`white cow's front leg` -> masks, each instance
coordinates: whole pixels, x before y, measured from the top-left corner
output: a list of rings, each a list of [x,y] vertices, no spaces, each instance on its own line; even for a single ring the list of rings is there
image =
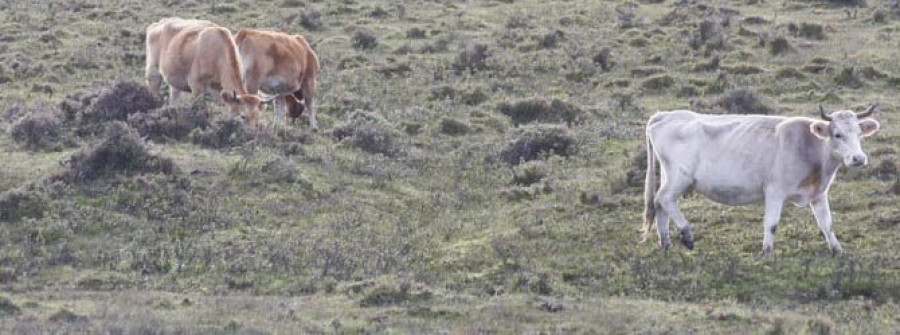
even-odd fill
[[[818,224],[832,252],[832,255],[836,255],[842,253],[842,248],[832,230],[832,219],[827,195],[823,195],[823,196],[811,202],[811,208]]]
[[[764,234],[762,251],[763,257],[772,257],[774,245],[774,234],[779,223],[784,201],[783,197],[771,195],[767,195],[765,200],[764,229]]]

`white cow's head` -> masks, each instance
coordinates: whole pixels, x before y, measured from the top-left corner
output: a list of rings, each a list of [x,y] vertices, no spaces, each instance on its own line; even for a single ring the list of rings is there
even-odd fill
[[[868,117],[875,111],[876,104],[867,108],[865,112],[857,114],[852,111],[846,110],[837,111],[828,116],[821,105],[819,108],[820,115],[823,121],[816,121],[811,124],[810,129],[813,134],[824,141],[829,141],[830,146],[834,153],[842,158],[845,165],[851,167],[861,167],[867,164],[867,157],[861,148],[860,139],[874,134],[879,130],[880,126],[878,122]]]

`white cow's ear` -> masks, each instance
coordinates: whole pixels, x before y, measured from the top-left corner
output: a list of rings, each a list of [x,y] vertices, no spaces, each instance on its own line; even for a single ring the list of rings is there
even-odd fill
[[[859,122],[859,125],[862,133],[861,134],[862,137],[867,137],[872,135],[879,131],[880,127],[880,123],[873,119],[864,119]]]
[[[810,124],[810,132],[820,139],[823,140],[827,140],[830,136],[828,128],[828,123],[823,121],[815,121]]]

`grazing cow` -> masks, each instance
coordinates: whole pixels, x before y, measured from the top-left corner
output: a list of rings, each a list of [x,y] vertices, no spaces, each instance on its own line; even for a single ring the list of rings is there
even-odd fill
[[[260,98],[254,94],[249,94],[243,84],[240,59],[230,31],[208,21],[167,18],[149,26],[147,30],[147,74],[149,87],[158,94],[160,82],[163,78],[170,87],[169,105],[178,101],[182,92],[191,92],[196,96],[211,94],[218,97],[225,105],[229,106],[233,114],[242,116],[252,128],[256,128],[259,115]]]
[[[860,139],[876,133],[880,127],[878,122],[868,117],[874,112],[875,105],[871,105],[865,112],[858,114],[848,110],[837,111],[828,116],[820,105],[819,110],[822,120],[806,118],[752,115],[705,115],[683,110],[656,113],[647,123],[647,142],[648,160],[645,189],[644,241],[648,236],[655,219],[660,246],[664,249],[669,249],[668,220],[673,219],[680,231],[681,242],[689,249],[693,249],[693,230],[677,206],[678,197],[691,189],[716,202],[729,205],[740,205],[763,202],[765,207],[764,222],[763,255],[770,258],[773,250],[773,235],[779,222],[783,204],[787,200],[798,206],[810,205],[815,218],[833,254],[841,253],[842,249],[832,230],[832,222],[827,193],[840,164],[858,168],[867,164],[867,157],[861,148]],[[657,160],[660,166],[661,185],[657,191],[655,170]]]
[[[314,130],[318,128],[316,118],[315,95],[320,64],[317,56],[305,38],[299,35],[289,35],[284,33],[246,29],[239,30],[235,38],[243,63],[243,73],[247,89],[251,93],[260,92],[265,95],[275,96],[275,123],[279,122],[287,110],[299,116],[296,111],[308,110],[310,126]],[[298,104],[300,98],[303,98],[303,106]]]

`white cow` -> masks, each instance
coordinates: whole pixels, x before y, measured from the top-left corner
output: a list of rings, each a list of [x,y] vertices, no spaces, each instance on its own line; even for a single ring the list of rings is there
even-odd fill
[[[764,222],[763,255],[770,258],[773,248],[773,235],[778,225],[783,205],[786,200],[798,206],[809,205],[824,236],[834,254],[840,253],[842,249],[832,230],[832,221],[828,200],[828,191],[840,164],[858,168],[867,164],[867,157],[861,148],[860,139],[876,133],[881,125],[869,117],[874,111],[876,105],[871,105],[865,112],[858,114],[848,110],[837,111],[828,116],[820,105],[819,110],[822,120],[808,118],[753,115],[704,115],[684,110],[655,113],[646,124],[648,160],[645,189],[644,241],[649,236],[652,223],[655,219],[660,246],[667,250],[671,245],[668,229],[668,219],[674,220],[680,231],[681,242],[689,249],[693,249],[692,228],[679,209],[677,199],[685,192],[693,190],[716,202],[729,205],[740,205],[763,202],[765,206]],[[661,186],[656,190],[656,161],[660,164]]]

